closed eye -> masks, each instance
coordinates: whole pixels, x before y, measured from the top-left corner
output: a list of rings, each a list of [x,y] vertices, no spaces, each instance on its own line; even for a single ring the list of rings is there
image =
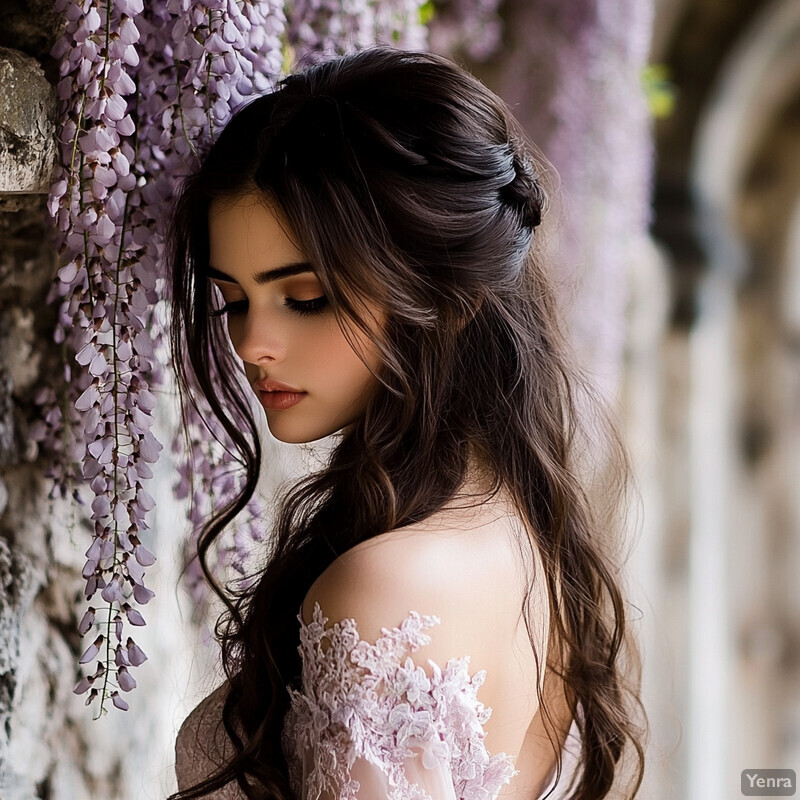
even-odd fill
[[[327,296],[324,295],[307,301],[300,301],[290,298],[286,298],[285,304],[291,309],[299,314],[308,315],[314,314],[323,310],[328,304]]]
[[[307,301],[301,301],[290,298],[286,298],[285,305],[294,312],[303,315],[309,315],[321,312],[328,304],[327,296],[323,295]],[[210,312],[211,316],[218,317],[225,315],[230,316],[236,316],[246,313],[248,306],[248,300],[229,301],[221,308]]]
[[[222,308],[210,312],[210,315],[214,317],[219,317],[224,315],[233,316],[245,313],[249,302],[245,300],[227,302]]]

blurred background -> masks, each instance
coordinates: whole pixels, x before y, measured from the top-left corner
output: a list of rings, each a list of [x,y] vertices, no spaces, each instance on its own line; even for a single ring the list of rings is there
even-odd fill
[[[640,492],[625,571],[644,657],[644,698],[652,729],[645,783],[639,796],[648,800],[728,800],[740,796],[741,770],[800,766],[800,495],[795,484],[800,473],[800,0],[455,0],[404,5],[410,42],[455,57],[504,98],[559,176],[546,242],[576,349],[624,425]],[[59,69],[49,52],[64,26],[49,0],[4,0],[0,12],[0,667],[0,796],[5,800],[95,798],[160,798],[173,789],[174,737],[187,712],[220,680],[209,624],[180,578],[188,532],[185,507],[172,498],[175,464],[165,452],[150,490],[157,502],[148,546],[158,554],[142,643],[150,659],[137,673],[140,687],[128,697],[132,709],[95,720],[72,690],[83,642],[76,631],[83,605],[81,571],[92,528],[75,502],[48,500],[47,458],[28,432],[38,413],[33,395],[58,371],[61,355],[51,336],[56,312],[44,299],[59,264],[45,205],[57,121],[53,88]],[[308,451],[276,442],[267,435],[267,494],[312,464]],[[296,3],[283,10],[329,31],[345,4]],[[339,53],[382,40],[377,27],[332,42]],[[159,440],[168,441],[176,425],[167,387],[157,421]]]

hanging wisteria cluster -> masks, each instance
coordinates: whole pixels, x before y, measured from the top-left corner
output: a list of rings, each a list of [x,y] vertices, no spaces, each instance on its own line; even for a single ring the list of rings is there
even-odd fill
[[[281,38],[285,25],[281,4],[265,2],[197,2],[181,0],[144,4],[142,0],[57,0],[56,9],[64,13],[67,26],[53,53],[60,61],[61,163],[55,175],[49,206],[58,228],[64,261],[50,296],[61,303],[56,337],[68,355],[61,403],[52,389],[45,390],[39,400],[49,406],[34,434],[58,454],[51,472],[59,493],[81,499],[80,482],[87,482],[94,496],[91,505],[94,535],[83,572],[88,602],[99,592],[102,605],[92,604],[81,619],[80,634],[97,633],[79,661],[97,667],[78,681],[74,691],[88,694],[87,705],[99,696],[101,714],[108,699],[121,710],[129,707],[121,695],[137,685],[129,670],[147,658],[131,636],[124,636],[124,624],[145,625],[139,609],[154,596],[144,583],[145,571],[156,559],[139,538],[154,502],[143,486],[161,449],[151,430],[155,396],[150,390],[164,366],[163,330],[154,313],[164,294],[162,274],[164,204],[236,107],[250,94],[267,90],[279,73],[283,60]],[[203,475],[226,469],[222,457],[205,449],[183,455]]]
[[[152,432],[153,412],[168,369],[164,331],[167,316],[163,258],[167,209],[181,179],[191,172],[233,112],[253,94],[272,90],[284,70],[311,57],[347,53],[378,42],[424,50],[432,3],[419,0],[298,0],[286,4],[277,0],[53,0],[67,24],[52,53],[59,62],[60,163],[55,172],[48,206],[58,231],[62,263],[49,298],[60,307],[54,336],[64,351],[63,383],[42,389],[38,398],[43,413],[32,434],[52,456],[53,496],[70,497],[90,508],[93,531],[83,571],[87,607],[79,626],[80,635],[92,638],[79,660],[86,670],[74,688],[105,714],[108,701],[121,710],[129,708],[121,694],[137,686],[131,671],[148,658],[125,628],[145,625],[141,609],[154,596],[144,580],[156,557],[143,543],[154,501],[145,487],[162,447]],[[216,504],[225,504],[238,487],[223,430],[202,405],[186,409],[189,448],[178,434],[172,448],[177,460],[176,498],[190,500],[186,582],[197,599],[202,595],[203,581],[196,556],[196,535]],[[265,535],[256,501],[216,556],[246,580],[248,558]]]
[[[206,616],[210,592],[197,553],[198,535],[211,510],[213,498],[230,498],[237,492],[237,476],[235,468],[220,445],[226,436],[221,424],[211,412],[202,417],[192,408],[187,426],[188,442],[178,436],[174,437],[172,448],[177,467],[178,479],[174,486],[175,499],[189,501],[189,519],[193,535],[187,538],[184,548],[185,571],[183,576],[184,584],[192,599],[193,617],[198,622]],[[232,523],[228,536],[216,542],[216,561],[219,569],[223,565],[230,567],[237,589],[244,589],[250,582],[253,573],[254,559],[266,537],[267,531],[263,523],[264,509],[258,499],[253,499]],[[191,459],[185,456],[191,452]]]
[[[272,89],[283,67],[283,40],[286,24],[281,2],[236,3],[219,0],[201,3],[196,0],[170,0],[153,4],[143,27],[143,50],[149,55],[141,63],[138,78],[145,101],[141,119],[140,148],[143,168],[148,177],[145,200],[154,217],[158,261],[162,259],[167,205],[182,178],[193,170],[215,136],[246,98]],[[206,596],[204,578],[196,554],[197,535],[218,502],[225,503],[237,490],[223,428],[216,426],[212,437],[209,426],[214,415],[198,396],[199,407],[187,405],[185,424],[190,442],[188,448],[181,436],[172,442],[179,476],[173,488],[177,499],[190,499],[189,515],[192,533],[187,541],[185,581],[198,613],[202,613]],[[236,525],[257,541],[261,538],[260,528],[250,527],[244,520]],[[231,553],[222,551],[219,558],[224,559]],[[244,557],[232,560],[237,567]],[[252,542],[241,551],[252,550]]]
[[[461,51],[472,60],[480,62],[486,60],[496,53],[501,44],[503,32],[503,26],[499,11],[502,0],[451,0],[445,3],[430,34],[430,46],[438,52],[455,53]]]
[[[367,0],[353,0],[346,2],[339,0],[297,0],[289,6],[287,39],[295,52],[296,59],[302,63],[314,58],[350,53],[377,43],[390,44],[409,49],[425,49],[427,45],[427,29],[424,22],[429,17],[431,3],[424,0],[385,0],[378,2]]]
[[[154,595],[144,584],[145,571],[156,559],[138,538],[148,527],[145,517],[155,503],[143,487],[161,448],[151,431],[155,399],[148,386],[153,364],[153,346],[147,330],[148,310],[157,298],[152,263],[142,257],[148,245],[128,223],[140,198],[135,170],[135,125],[130,106],[137,87],[130,73],[139,62],[137,17],[143,12],[142,0],[123,0],[112,5],[58,0],[55,7],[65,14],[68,28],[53,50],[61,64],[58,88],[63,123],[60,132],[62,163],[55,174],[48,206],[61,236],[61,250],[65,261],[50,296],[61,301],[55,337],[75,357],[65,373],[67,400],[58,412],[51,408],[40,436],[60,436],[63,456],[53,473],[64,495],[77,463],[94,496],[90,506],[94,533],[83,571],[87,601],[99,593],[103,606],[90,606],[79,625],[82,635],[96,629],[97,636],[80,658],[81,665],[98,659],[95,672],[82,678],[75,691],[89,693],[87,704],[100,695],[100,711],[108,698],[121,710],[129,707],[118,692],[133,689],[137,683],[128,670],[146,658],[130,635],[123,644],[123,621],[138,627],[145,623],[134,604],[145,605]],[[83,435],[79,454],[70,435],[78,422]]]

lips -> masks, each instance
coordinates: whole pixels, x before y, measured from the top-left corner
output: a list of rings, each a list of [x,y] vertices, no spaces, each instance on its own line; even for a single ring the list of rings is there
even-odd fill
[[[272,380],[258,380],[253,385],[256,390],[262,392],[284,392],[306,394],[303,391],[280,382]]]
[[[253,384],[263,408],[274,410],[284,410],[293,407],[302,401],[307,393],[288,385],[274,380],[258,380]]]

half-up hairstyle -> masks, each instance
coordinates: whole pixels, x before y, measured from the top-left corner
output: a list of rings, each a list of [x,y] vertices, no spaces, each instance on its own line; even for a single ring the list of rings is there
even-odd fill
[[[379,47],[314,65],[281,81],[275,91],[250,103],[232,118],[176,200],[171,240],[174,300],[172,341],[186,402],[199,385],[248,468],[239,498],[209,521],[201,537],[201,555],[255,489],[259,454],[254,421],[238,422],[247,405],[222,376],[237,367],[222,352],[225,325],[210,315],[208,213],[211,200],[255,193],[278,205],[315,271],[339,323],[354,322],[380,352],[379,384],[364,413],[337,441],[325,466],[294,485],[280,504],[265,563],[250,589],[229,593],[212,584],[229,607],[217,629],[229,686],[222,716],[236,756],[210,779],[172,797],[189,800],[236,780],[248,798],[292,800],[287,767],[279,742],[289,704],[288,686],[300,676],[298,609],[312,583],[334,559],[357,544],[385,532],[423,520],[443,508],[464,482],[474,452],[489,469],[495,491],[505,486],[529,532],[522,544],[542,559],[552,614],[548,667],[562,677],[583,743],[571,798],[599,800],[618,790],[625,753],[635,753],[634,785],[615,797],[633,797],[642,780],[644,730],[633,722],[639,703],[639,662],[619,581],[619,553],[629,468],[621,437],[576,364],[561,329],[553,281],[536,245],[548,195],[544,162],[501,100],[467,72],[442,56]],[[599,430],[607,433],[596,449],[603,471],[602,502],[592,497],[590,444]],[[376,333],[366,315],[366,300],[385,311],[386,326]],[[532,629],[529,585],[523,612],[530,636]],[[228,394],[216,400],[220,380]],[[545,722],[551,718],[540,694]]]

